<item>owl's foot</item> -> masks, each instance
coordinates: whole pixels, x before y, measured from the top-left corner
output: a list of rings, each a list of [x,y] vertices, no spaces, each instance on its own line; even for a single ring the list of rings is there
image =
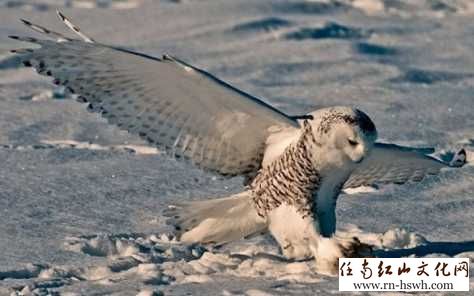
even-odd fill
[[[372,247],[369,245],[361,242],[357,237],[349,238],[342,238],[334,237],[332,238],[321,238],[315,255],[317,271],[324,274],[331,275],[337,275],[339,262],[339,258],[364,257],[372,257]]]
[[[301,243],[288,243],[285,245],[280,247],[284,256],[288,259],[297,260],[303,260],[311,258],[313,255],[310,244],[307,240]]]
[[[372,246],[361,242],[357,237],[353,237],[349,239],[337,239],[338,243],[341,253],[341,258],[356,258],[373,257],[373,251]]]

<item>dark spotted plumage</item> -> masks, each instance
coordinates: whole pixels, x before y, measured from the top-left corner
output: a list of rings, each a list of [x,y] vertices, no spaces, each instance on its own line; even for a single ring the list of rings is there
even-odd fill
[[[304,121],[303,131],[298,141],[294,144],[289,146],[279,158],[266,167],[261,169],[250,185],[251,190],[255,207],[259,216],[266,217],[267,213],[278,206],[283,203],[295,206],[303,217],[312,215],[314,206],[314,200],[312,195],[317,189],[322,180],[318,171],[314,166],[312,153],[314,145],[319,145],[315,139],[310,124],[306,121]]]
[[[322,134],[326,134],[330,131],[331,126],[338,122],[345,123],[355,126],[359,126],[365,134],[370,134],[376,132],[375,126],[368,116],[363,112],[355,108],[354,113],[356,114],[351,115],[333,110],[331,112],[327,112],[323,117],[319,126],[318,131]]]

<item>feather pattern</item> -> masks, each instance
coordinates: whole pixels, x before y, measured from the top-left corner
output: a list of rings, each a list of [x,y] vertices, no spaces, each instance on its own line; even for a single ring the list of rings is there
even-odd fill
[[[320,173],[313,163],[313,147],[318,144],[316,141],[310,124],[305,120],[302,134],[296,143],[289,146],[287,148],[279,158],[274,161],[267,167],[263,168],[255,178],[250,185],[253,195],[253,200],[259,216],[266,217],[268,213],[283,204],[291,205],[296,207],[298,212],[304,217],[313,215],[316,211],[315,199],[313,197],[313,193],[317,191],[320,184],[322,182]]]
[[[427,148],[417,148],[405,147],[392,144],[376,143],[370,153],[354,171],[343,187],[348,188],[362,186],[371,186],[377,184],[385,184],[389,183],[402,184],[409,182],[420,182],[425,176],[438,174],[441,169],[453,166],[462,166],[465,162],[465,150],[460,150],[456,156],[460,156],[459,163],[453,164],[444,162],[427,155],[433,153],[435,149]]]
[[[88,111],[101,113],[109,122],[141,137],[174,157],[188,160],[204,169],[230,176],[250,174],[260,169],[267,137],[273,132],[283,128],[299,128],[296,120],[252,96],[233,87],[204,71],[169,56],[157,58],[125,49],[95,43],[92,39],[81,33],[82,40],[70,39],[24,20],[26,25],[40,32],[55,37],[54,41],[26,37],[10,36],[14,39],[39,44],[40,48],[19,52],[24,65],[34,67],[40,74],[54,77],[54,84],[63,85],[70,91],[79,95],[79,102],[88,103]],[[69,22],[69,27],[75,28],[75,32],[79,34],[80,30]],[[62,16],[63,21],[69,21]]]

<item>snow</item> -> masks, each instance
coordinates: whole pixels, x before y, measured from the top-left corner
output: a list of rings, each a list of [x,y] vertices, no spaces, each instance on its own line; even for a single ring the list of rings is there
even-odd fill
[[[376,255],[382,257],[419,256],[460,256],[474,258],[474,97],[473,17],[474,6],[471,0],[400,0],[238,1],[192,0],[174,1],[0,0],[0,295],[9,295],[15,291],[27,294],[91,295],[96,294],[133,295],[314,295],[338,294],[338,279],[317,273],[311,261],[293,262],[283,258],[271,236],[259,236],[217,248],[183,245],[177,242],[160,213],[172,201],[224,196],[241,191],[241,179],[222,179],[166,157],[137,138],[108,125],[60,90],[52,87],[49,80],[19,66],[19,61],[7,50],[27,46],[9,39],[7,35],[37,35],[20,24],[18,18],[24,18],[61,32],[66,32],[53,10],[59,7],[90,36],[105,43],[130,47],[151,55],[171,54],[202,68],[292,114],[301,114],[319,107],[338,105],[356,106],[369,114],[376,124],[382,141],[421,147],[434,146],[440,154],[464,147],[470,164],[458,170],[443,170],[439,176],[429,176],[422,183],[351,190],[339,198],[337,212],[339,237],[358,236],[362,242],[374,245]]]

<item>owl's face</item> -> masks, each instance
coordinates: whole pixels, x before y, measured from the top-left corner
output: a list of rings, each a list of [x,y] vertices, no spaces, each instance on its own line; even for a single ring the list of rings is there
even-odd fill
[[[315,120],[313,129],[316,133],[316,138],[320,138],[320,143],[324,146],[324,150],[334,161],[346,163],[360,163],[370,151],[377,137],[377,132],[375,126],[369,117],[363,112],[359,110],[346,107],[334,107],[320,110],[314,114]]]
[[[347,124],[340,124],[335,127],[335,131],[334,136],[332,140],[334,141],[334,146],[346,156],[354,163],[360,163],[369,152],[374,144],[375,138],[374,136],[370,134],[368,135],[361,130],[360,127]]]

